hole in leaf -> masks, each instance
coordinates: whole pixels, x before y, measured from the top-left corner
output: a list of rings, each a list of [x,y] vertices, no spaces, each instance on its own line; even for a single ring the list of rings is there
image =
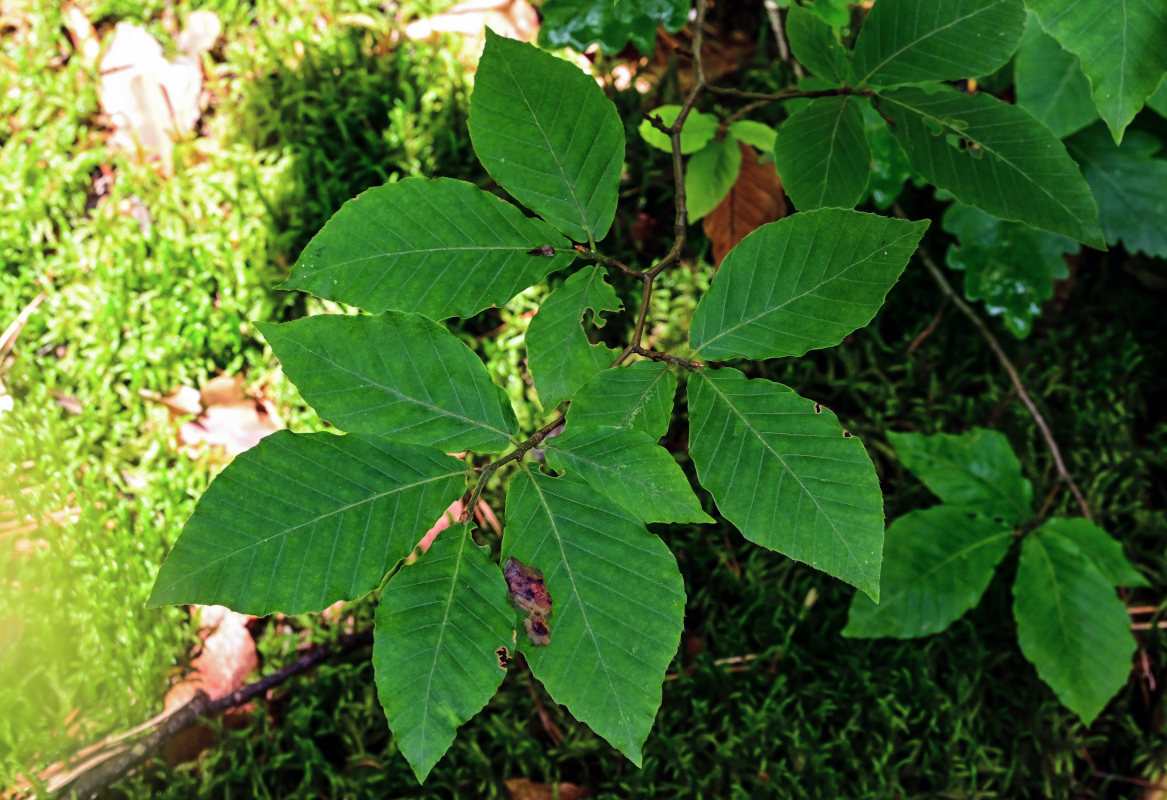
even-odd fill
[[[821,414],[822,412],[822,406],[821,404],[816,402],[814,405],[814,413],[817,414]]]
[[[845,430],[844,430],[842,434],[843,438],[846,439],[853,438],[853,436],[849,431]]]
[[[509,666],[510,658],[509,650],[504,646],[500,646],[495,652],[500,669],[506,670]]]

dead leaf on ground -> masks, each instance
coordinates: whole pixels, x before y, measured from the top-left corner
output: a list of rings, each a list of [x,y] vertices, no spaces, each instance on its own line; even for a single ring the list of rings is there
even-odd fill
[[[506,786],[512,800],[576,800],[593,796],[593,792],[588,788],[565,782],[556,784],[536,783],[526,778],[512,778],[505,781]]]
[[[729,193],[717,207],[703,219],[703,229],[712,242],[714,263],[718,268],[726,254],[748,234],[762,225],[782,218],[786,213],[786,205],[781,182],[772,161],[759,162],[754,148],[739,142],[742,153],[742,162],[738,178]]]
[[[243,377],[223,375],[207,381],[200,390],[186,385],[165,396],[145,391],[141,392],[142,398],[163,404],[169,409],[172,421],[196,413],[198,418],[180,423],[177,436],[179,449],[193,458],[198,456],[206,447],[221,448],[228,460],[252,447],[264,437],[284,427],[275,405],[260,392],[255,397],[245,389]]]
[[[537,36],[539,28],[539,19],[535,9],[525,0],[468,0],[437,14],[410,22],[402,29],[405,37],[414,40],[431,40],[444,33],[459,34],[466,37],[458,54],[458,59],[468,71],[474,72],[485,38],[485,31],[487,27],[499,35],[525,42],[533,42]]]
[[[201,645],[191,664],[190,672],[170,689],[164,701],[164,709],[168,712],[187,704],[200,689],[213,700],[227,696],[243,685],[248,675],[258,667],[258,656],[254,640],[247,626],[255,617],[234,612],[222,606],[191,606],[192,614],[199,616]],[[204,725],[196,725],[181,732],[166,744],[164,751],[168,763],[173,765],[195,759],[202,750],[214,744],[211,729]],[[232,714],[242,720],[250,709],[250,705],[229,712],[225,719],[230,725]]]
[[[110,143],[132,154],[157,163],[161,172],[168,176],[173,174],[173,143],[194,130],[202,111],[202,67],[199,55],[211,47],[221,32],[221,23],[211,11],[199,11],[188,15],[186,27],[177,39],[181,53],[172,63],[164,57],[162,45],[147,31],[129,22],[119,22],[100,65],[99,102],[114,128]]]

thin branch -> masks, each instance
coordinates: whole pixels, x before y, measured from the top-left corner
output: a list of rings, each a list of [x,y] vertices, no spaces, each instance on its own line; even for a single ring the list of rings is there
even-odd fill
[[[709,93],[742,100],[752,100],[770,102],[779,102],[792,99],[803,98],[809,99],[834,96],[861,96],[868,97],[876,95],[873,89],[861,89],[847,86],[821,90],[810,90],[786,89],[771,93],[750,92],[731,88],[709,85],[704,87]]]
[[[630,267],[618,260],[610,257],[581,245],[577,245],[576,249],[578,258],[605,266],[613,267],[630,276],[642,281],[645,273]],[[653,118],[653,121],[659,122],[659,119]]]
[[[631,346],[631,352],[654,361],[669,363],[676,366],[680,366],[693,371],[704,368],[705,364],[676,356],[669,353],[656,351],[638,346]]]
[[[125,776],[183,730],[194,725],[202,718],[216,715],[266,694],[270,689],[326,660],[372,644],[374,632],[367,630],[343,636],[336,646],[323,645],[312,649],[288,666],[217,700],[212,700],[200,689],[186,705],[161,715],[128,732],[110,738],[81,752],[79,762],[71,766],[66,773],[50,777],[47,786],[49,791],[70,797],[91,798]],[[126,741],[142,733],[146,733],[139,741]]]
[[[565,419],[565,415],[561,413],[521,443],[512,451],[482,467],[474,486],[463,497],[464,504],[462,513],[459,517],[459,523],[468,523],[473,515],[473,510],[477,505],[486,484],[498,469],[508,463],[522,459],[529,451],[537,447],[552,431],[563,423]]]
[[[917,253],[921,261],[943,291],[963,314],[971,321],[985,340],[1007,373],[1017,393],[1037,425],[1053,458],[1058,475],[1074,495],[1085,519],[1093,519],[1086,499],[1066,468],[1061,452],[1050,428],[1021,381],[1019,373],[993,334],[972,308],[959,296],[929,254],[921,247]],[[897,216],[905,217],[898,204],[895,209]]]

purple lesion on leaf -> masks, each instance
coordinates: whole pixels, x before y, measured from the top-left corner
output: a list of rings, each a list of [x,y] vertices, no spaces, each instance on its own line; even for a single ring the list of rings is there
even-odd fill
[[[515,608],[526,615],[524,619],[524,629],[533,644],[539,646],[550,644],[550,631],[546,619],[552,614],[552,600],[546,588],[542,572],[512,557],[507,559],[503,567],[503,573],[508,586],[510,601]]]

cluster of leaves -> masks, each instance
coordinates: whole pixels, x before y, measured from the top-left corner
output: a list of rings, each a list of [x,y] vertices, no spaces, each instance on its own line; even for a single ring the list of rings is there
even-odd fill
[[[1135,644],[1129,629],[1127,610],[1115,593],[1115,586],[1146,586],[1146,581],[1126,560],[1120,544],[1087,519],[1053,518],[1036,523],[1031,516],[1032,488],[1006,438],[995,430],[975,429],[963,435],[888,434],[903,463],[944,503],[899,517],[887,528],[881,602],[877,605],[859,594],[854,599],[844,636],[913,638],[940,633],[978,603],[1000,562],[1019,539],[1020,556],[1013,588],[1015,616],[1021,650],[1062,702],[1088,725],[1127,680]]]
[[[474,152],[495,181],[536,217],[470,184],[450,179],[410,179],[372,189],[345,205],[307,246],[284,286],[369,311],[259,326],[306,401],[345,435],[278,432],[231,464],[206,492],[158,576],[151,603],[218,603],[251,613],[310,611],[380,590],[374,660],[380,699],[402,751],[422,781],[464,724],[490,700],[517,649],[552,697],[637,763],[660,701],[660,682],[680,640],[685,594],[674,556],[647,523],[711,521],[672,454],[657,444],[673,415],[678,375],[685,377],[690,454],[700,483],[746,538],[843,579],[878,602],[884,537],[882,495],[868,453],[828,409],[782,385],[708,362],[781,358],[835,345],[873,318],[928,226],[851,210],[867,193],[873,142],[897,141],[913,171],[975,210],[1095,246],[1106,246],[1094,197],[1062,142],[1030,113],[984,94],[964,94],[942,82],[998,70],[1018,47],[1025,16],[1020,0],[881,0],[870,13],[850,51],[824,17],[793,5],[787,20],[792,52],[827,85],[772,98],[807,100],[774,132],[747,120],[725,126],[686,107],[661,110],[645,138],[667,130],[669,149],[690,154],[690,174],[719,176],[714,187],[687,178],[685,206],[694,216],[709,211],[732,185],[741,143],[768,148],[800,213],[757,229],[730,252],[692,317],[686,356],[649,351],[640,345],[654,279],[677,258],[682,239],[652,268],[637,271],[596,251],[615,218],[624,149],[623,124],[596,84],[572,65],[525,45],[488,35],[471,102],[469,126]],[[543,408],[570,407],[524,438],[510,403],[477,356],[441,323],[497,305],[583,259],[542,304],[526,335],[527,362]],[[410,559],[421,533],[461,494],[471,509],[488,478],[507,467],[506,529],[497,559],[464,522],[440,535],[426,554]],[[588,331],[625,306],[606,275],[615,266],[644,284],[632,340],[622,350],[592,343]],[[1097,710],[1071,691],[1080,714]],[[531,453],[545,447],[546,470]]]
[[[579,254],[569,239],[592,246],[612,225],[623,152],[623,130],[614,108],[586,74],[532,47],[489,36],[472,101],[470,127],[474,150],[497,182],[542,217],[538,220],[470,184],[448,179],[411,179],[373,189],[346,205],[307,247],[286,285],[362,307],[374,315],[328,315],[259,326],[289,376],[320,415],[348,435],[276,433],[229,466],[206,492],[159,575],[152,603],[213,602],[254,613],[313,611],[382,586],[374,656],[383,706],[404,753],[423,779],[463,723],[483,706],[505,675],[499,661],[517,647],[553,697],[637,762],[659,702],[661,680],[680,638],[685,594],[674,557],[646,522],[711,522],[671,454],[657,444],[671,420],[677,378],[666,363],[647,361],[615,367],[622,354],[588,341],[584,314],[621,309],[602,265],[579,267],[542,305],[527,334],[528,363],[545,407],[573,399],[565,433],[544,442],[552,477],[522,458],[551,428],[521,440],[511,405],[473,353],[436,320],[473,314],[568,266]],[[781,385],[671,357],[690,366],[691,453],[701,480],[746,537],[838,576],[877,597],[883,532],[882,500],[873,466],[860,442],[847,434],[831,412]],[[713,359],[779,357],[831,345],[870,320],[906,264],[927,225],[840,209],[822,209],[767,226],[746,239],[724,262],[718,282],[697,307],[689,339],[696,352]],[[426,529],[474,478],[466,463],[443,452],[508,452],[482,470],[517,464],[508,489],[502,560],[514,559],[545,579],[551,605],[549,645],[522,642],[502,571],[462,525],[442,535],[415,565],[400,567]],[[782,271],[770,269],[771,252],[784,252]]]

